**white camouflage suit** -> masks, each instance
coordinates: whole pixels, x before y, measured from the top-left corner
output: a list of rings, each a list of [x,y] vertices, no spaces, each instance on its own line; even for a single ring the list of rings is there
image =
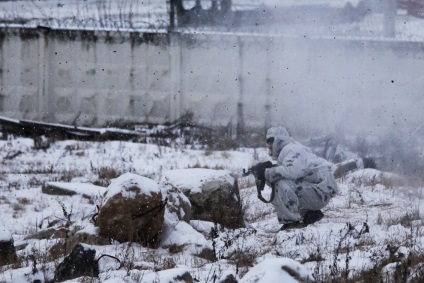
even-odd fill
[[[280,224],[284,224],[297,221],[302,221],[307,210],[319,210],[326,206],[332,197],[336,195],[338,191],[337,185],[331,171],[331,164],[324,159],[317,156],[313,153],[305,146],[293,140],[284,127],[273,127],[268,130],[266,138],[275,138],[272,147],[272,158],[277,161],[277,166],[265,170],[265,178],[269,186],[275,185],[275,197],[272,203],[276,208],[278,220]]]

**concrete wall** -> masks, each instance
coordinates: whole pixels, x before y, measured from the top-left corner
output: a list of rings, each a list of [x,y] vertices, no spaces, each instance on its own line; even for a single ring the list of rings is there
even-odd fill
[[[0,115],[9,117],[71,123],[78,117],[77,124],[100,126],[116,121],[147,122],[157,123],[174,120],[187,110],[193,111],[198,120],[207,125],[213,125],[266,126],[273,124],[283,124],[294,130],[315,130],[377,133],[391,131],[398,125],[401,129],[418,127],[423,119],[424,99],[424,43],[368,40],[289,38],[281,36],[230,34],[177,34],[76,31],[37,29],[8,29],[0,30]]]
[[[170,59],[168,37],[162,34],[130,34],[98,32],[34,30],[22,29],[3,30],[4,35],[1,46],[1,67],[0,114],[9,117],[71,123],[78,117],[77,124],[102,125],[117,120],[161,122],[171,119],[170,78]]]
[[[378,134],[419,127],[423,119],[424,95],[424,43],[368,40],[290,38],[280,36],[220,35],[197,35],[191,37],[195,43],[193,48],[188,47],[188,39],[180,38],[178,44],[181,48],[181,109],[193,109],[197,115],[205,121],[215,121],[221,123],[240,121],[240,115],[247,126],[259,126],[275,124],[282,124],[294,130],[335,132],[342,130],[347,133],[365,133]]]

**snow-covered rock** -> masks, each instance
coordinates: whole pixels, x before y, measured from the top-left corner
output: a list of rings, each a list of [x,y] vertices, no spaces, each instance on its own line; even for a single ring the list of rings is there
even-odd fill
[[[181,221],[189,222],[192,217],[192,209],[191,204],[188,198],[177,188],[169,185],[165,185],[163,189],[167,199],[167,204],[166,206],[169,212],[173,215],[173,219],[176,221],[183,220]]]
[[[163,174],[163,181],[168,183],[182,191],[187,196],[191,203],[193,211],[193,219],[217,222],[225,227],[234,228],[244,227],[244,225],[237,180],[230,175],[229,171],[223,170],[217,170],[197,168],[185,169],[165,171]]]
[[[83,244],[78,244],[66,258],[64,258],[63,262],[59,264],[55,272],[55,282],[67,280],[80,277],[81,276],[86,276],[97,277],[99,274],[99,269],[98,262],[95,258],[96,254],[96,250],[90,248],[90,246]]]
[[[114,239],[120,242],[133,241],[138,242],[144,245],[154,246],[157,244],[156,239],[157,235],[161,232],[164,220],[165,204],[160,188],[156,182],[145,177],[130,173],[127,173],[113,180],[109,187],[106,196],[107,201],[104,206],[100,208],[97,223],[100,229],[100,235]]]
[[[106,198],[110,198],[114,196],[119,194],[128,199],[134,199],[140,193],[147,196],[151,196],[154,194],[161,194],[158,184],[154,180],[135,174],[129,173],[125,173],[117,178],[112,180],[110,184],[107,189]]]

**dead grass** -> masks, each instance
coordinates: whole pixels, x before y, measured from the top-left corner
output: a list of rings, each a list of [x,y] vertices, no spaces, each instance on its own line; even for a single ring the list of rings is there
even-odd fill
[[[229,159],[231,156],[227,151],[223,151],[221,154],[222,158],[225,159]]]
[[[208,150],[214,151],[225,150],[232,150],[238,147],[240,145],[234,140],[233,140],[229,134],[223,133],[225,134],[218,136],[220,137],[215,140],[210,140],[208,144]]]
[[[76,153],[75,151],[75,156],[77,156],[81,157],[85,156],[85,152],[83,151],[77,151]]]
[[[405,227],[412,227],[414,221],[420,220],[422,219],[420,214],[419,207],[417,207],[402,215],[390,215],[383,220],[383,222],[386,226],[387,228],[394,225],[400,224]]]
[[[67,182],[71,182],[74,178],[84,176],[84,173],[77,170],[65,170],[61,172],[60,171],[59,181]]]
[[[31,177],[27,184],[29,188],[35,187],[39,187],[43,185],[43,181],[39,178],[35,176]]]
[[[175,268],[177,264],[176,264],[175,260],[171,257],[166,257],[162,259],[161,259],[157,265],[156,264],[155,271],[157,271],[166,270]]]
[[[13,218],[17,218],[21,216],[24,211],[25,213],[25,206],[19,203],[14,203],[13,205],[12,203],[13,214]]]
[[[184,246],[181,246],[173,244],[168,247],[168,251],[172,254],[176,254],[182,252],[184,250]]]
[[[218,165],[212,166],[206,165],[202,165],[198,162],[193,165],[188,167],[191,168],[202,168],[206,169],[223,170],[224,168],[225,167]]]
[[[375,239],[368,235],[363,235],[363,236],[359,238],[357,242],[355,244],[355,248],[363,248],[363,250],[369,249],[368,248],[376,245],[376,243]]]
[[[247,273],[249,269],[255,265],[256,261],[259,256],[258,252],[248,248],[243,250],[239,250],[230,256],[228,260],[229,262],[230,263],[236,266],[236,273],[241,277]]]
[[[110,167],[102,167],[97,170],[98,178],[99,179],[94,182],[92,182],[96,185],[106,187],[110,185],[112,179],[114,179],[120,176],[121,172],[118,170],[114,168]]]
[[[347,280],[343,280],[337,281],[343,283],[366,282],[379,282],[402,283],[406,282],[411,283],[416,283],[423,282],[424,274],[424,267],[422,264],[424,261],[424,253],[413,253],[405,258],[400,258],[394,255],[384,259],[376,263],[373,268],[359,272]],[[383,272],[383,268],[387,266],[392,263],[395,263],[395,268],[390,273]]]
[[[0,196],[0,203],[3,204],[10,204],[11,203],[9,199],[5,196]]]
[[[24,206],[27,205],[28,205],[32,202],[28,199],[26,198],[17,198],[18,203]]]
[[[100,167],[98,171],[98,175],[100,179],[113,179],[119,177],[120,173],[119,171],[114,168],[110,167]]]
[[[387,188],[393,188],[399,186],[405,185],[405,181],[401,179],[401,178],[394,175],[392,176],[382,173],[381,173],[377,175],[373,175],[371,178],[365,177],[367,176],[352,178],[351,182],[357,187],[374,187],[379,184],[380,184]]]

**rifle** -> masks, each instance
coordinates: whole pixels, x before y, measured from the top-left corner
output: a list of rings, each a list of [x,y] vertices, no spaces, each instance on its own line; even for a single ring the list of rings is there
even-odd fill
[[[275,196],[275,187],[273,183],[271,186],[271,190],[272,188],[270,199],[268,200],[264,199],[261,193],[264,189],[266,181],[265,179],[264,172],[265,168],[270,168],[274,166],[270,161],[268,161],[263,163],[259,163],[254,166],[250,167],[247,171],[244,168],[242,176],[244,177],[253,174],[254,177],[257,190],[258,197],[262,202],[267,203],[271,203],[273,200]]]

